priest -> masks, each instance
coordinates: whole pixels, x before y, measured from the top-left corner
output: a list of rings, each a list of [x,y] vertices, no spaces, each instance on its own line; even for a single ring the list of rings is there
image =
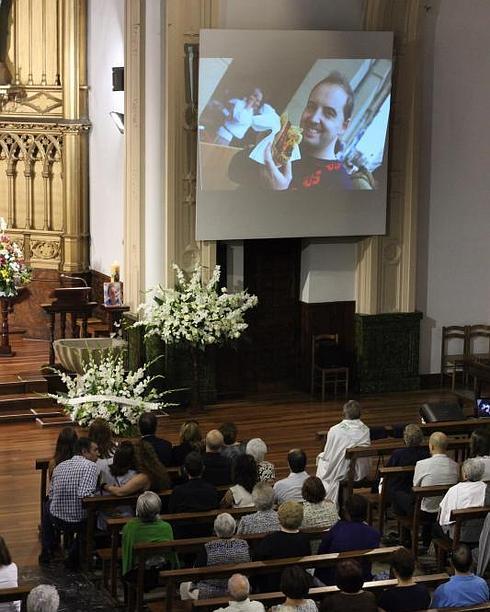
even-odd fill
[[[317,476],[322,479],[326,490],[326,498],[338,504],[339,483],[348,475],[349,461],[345,455],[346,449],[356,446],[370,446],[370,429],[360,420],[361,410],[359,402],[351,400],[343,405],[343,420],[335,426],[331,427],[327,435],[324,451],[317,456]],[[361,458],[356,461],[355,482],[363,479],[369,476],[370,462],[369,458]]]

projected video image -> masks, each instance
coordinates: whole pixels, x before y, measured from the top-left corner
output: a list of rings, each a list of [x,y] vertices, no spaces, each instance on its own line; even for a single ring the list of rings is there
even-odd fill
[[[260,72],[243,82],[244,62],[228,58],[202,58],[200,64],[200,85],[206,95],[199,98],[203,107],[199,119],[201,174],[201,189],[206,190],[229,190],[253,186],[277,191],[290,190],[374,190],[378,187],[377,174],[383,162],[390,106],[391,59],[314,59],[299,82],[291,83],[287,65],[273,71],[273,77],[265,78]]]
[[[477,416],[480,417],[490,417],[490,399],[485,399],[481,398],[483,399],[478,399],[476,400],[477,404]]]

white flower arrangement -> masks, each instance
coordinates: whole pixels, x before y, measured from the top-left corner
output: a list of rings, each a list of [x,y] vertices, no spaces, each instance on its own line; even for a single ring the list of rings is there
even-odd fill
[[[158,377],[149,377],[146,373],[148,365],[133,372],[125,372],[122,354],[108,351],[96,360],[92,356],[88,359],[84,374],[73,377],[63,372],[59,372],[60,378],[67,388],[67,394],[49,394],[49,397],[55,398],[59,404],[62,404],[73,422],[81,426],[89,426],[95,418],[101,417],[107,420],[113,432],[117,435],[129,434],[134,430],[142,413],[154,410],[159,410],[172,404],[157,402],[157,392],[153,389],[148,391],[149,384]]]
[[[5,234],[6,224],[3,218],[0,218],[0,297],[15,297],[18,292],[18,287],[27,284],[31,278],[31,273],[29,267],[25,265],[23,255],[22,249]]]
[[[245,312],[257,304],[257,297],[244,291],[228,294],[225,288],[218,292],[217,287],[220,276],[220,267],[216,265],[209,283],[202,283],[201,267],[197,266],[188,280],[179,266],[175,265],[177,280],[175,289],[165,289],[160,286],[153,289],[153,301],[139,306],[140,319],[134,326],[145,326],[145,336],[158,336],[166,343],[173,344],[180,343],[203,349],[208,345],[219,344],[239,338],[248,326],[244,319]]]

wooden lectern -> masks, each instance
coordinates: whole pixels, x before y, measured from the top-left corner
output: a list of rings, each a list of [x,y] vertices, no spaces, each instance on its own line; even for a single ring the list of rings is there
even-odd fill
[[[54,298],[53,303],[40,305],[43,309],[50,317],[50,346],[49,363],[52,367],[55,362],[55,357],[53,343],[55,339],[56,315],[60,315],[60,326],[61,338],[66,338],[66,318],[68,313],[71,318],[71,331],[72,337],[88,337],[88,320],[92,315],[93,309],[97,306],[97,302],[90,300],[91,287],[70,287],[68,288],[57,288],[52,295]],[[82,326],[80,335],[80,329],[76,322],[78,318],[82,318]]]

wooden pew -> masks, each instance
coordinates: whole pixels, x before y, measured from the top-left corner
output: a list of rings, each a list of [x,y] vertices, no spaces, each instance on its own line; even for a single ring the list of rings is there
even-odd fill
[[[399,547],[395,546],[382,548],[316,555],[261,561],[254,561],[245,563],[209,566],[198,568],[188,568],[176,570],[168,570],[160,572],[160,577],[166,584],[166,608],[167,612],[172,609],[177,583],[188,581],[195,582],[212,578],[228,578],[235,573],[240,573],[250,576],[278,572],[292,565],[297,565],[305,569],[310,568],[330,567],[342,560],[349,559],[362,559],[370,562],[381,559],[388,560]],[[142,596],[135,604],[138,611],[142,610]]]
[[[389,489],[390,481],[397,476],[405,474],[410,474],[413,476],[415,468],[414,466],[398,466],[394,467],[380,467],[379,472],[380,476],[383,480],[379,497],[378,518],[378,528],[381,534],[383,534],[384,528],[384,518],[387,502],[387,493]]]
[[[185,513],[163,514],[159,518],[172,524],[191,521],[212,523],[216,517],[221,513],[226,512],[237,518],[256,511],[256,507],[246,507],[242,508],[220,509],[193,513],[191,512]],[[110,560],[110,573],[111,593],[115,598],[117,591],[117,569],[118,553],[120,545],[120,534],[124,526],[132,517],[121,517],[107,519],[107,524],[111,539]],[[103,558],[103,564],[107,559],[108,552],[106,548],[101,551],[97,551],[99,555]],[[104,567],[104,584],[107,584],[107,573]],[[172,542],[181,542],[184,540],[175,540]]]
[[[25,612],[26,608],[26,602],[28,595],[32,589],[37,585],[33,583],[26,583],[14,588],[4,588],[0,589],[0,603],[7,603],[21,600],[21,612]]]
[[[197,611],[202,612],[214,610],[220,607],[225,607],[229,604],[230,596],[211,599],[192,600],[192,608]],[[265,608],[282,603],[285,599],[285,595],[281,592],[268,592],[270,593],[250,594],[250,600],[258,601],[264,604]],[[414,577],[415,582],[432,588],[447,581],[450,576],[446,573],[417,576]],[[396,579],[381,580],[365,582],[362,588],[375,593],[389,587],[398,585]],[[325,586],[323,587],[314,587],[309,590],[309,598],[319,601],[329,594],[339,592],[338,586]]]

